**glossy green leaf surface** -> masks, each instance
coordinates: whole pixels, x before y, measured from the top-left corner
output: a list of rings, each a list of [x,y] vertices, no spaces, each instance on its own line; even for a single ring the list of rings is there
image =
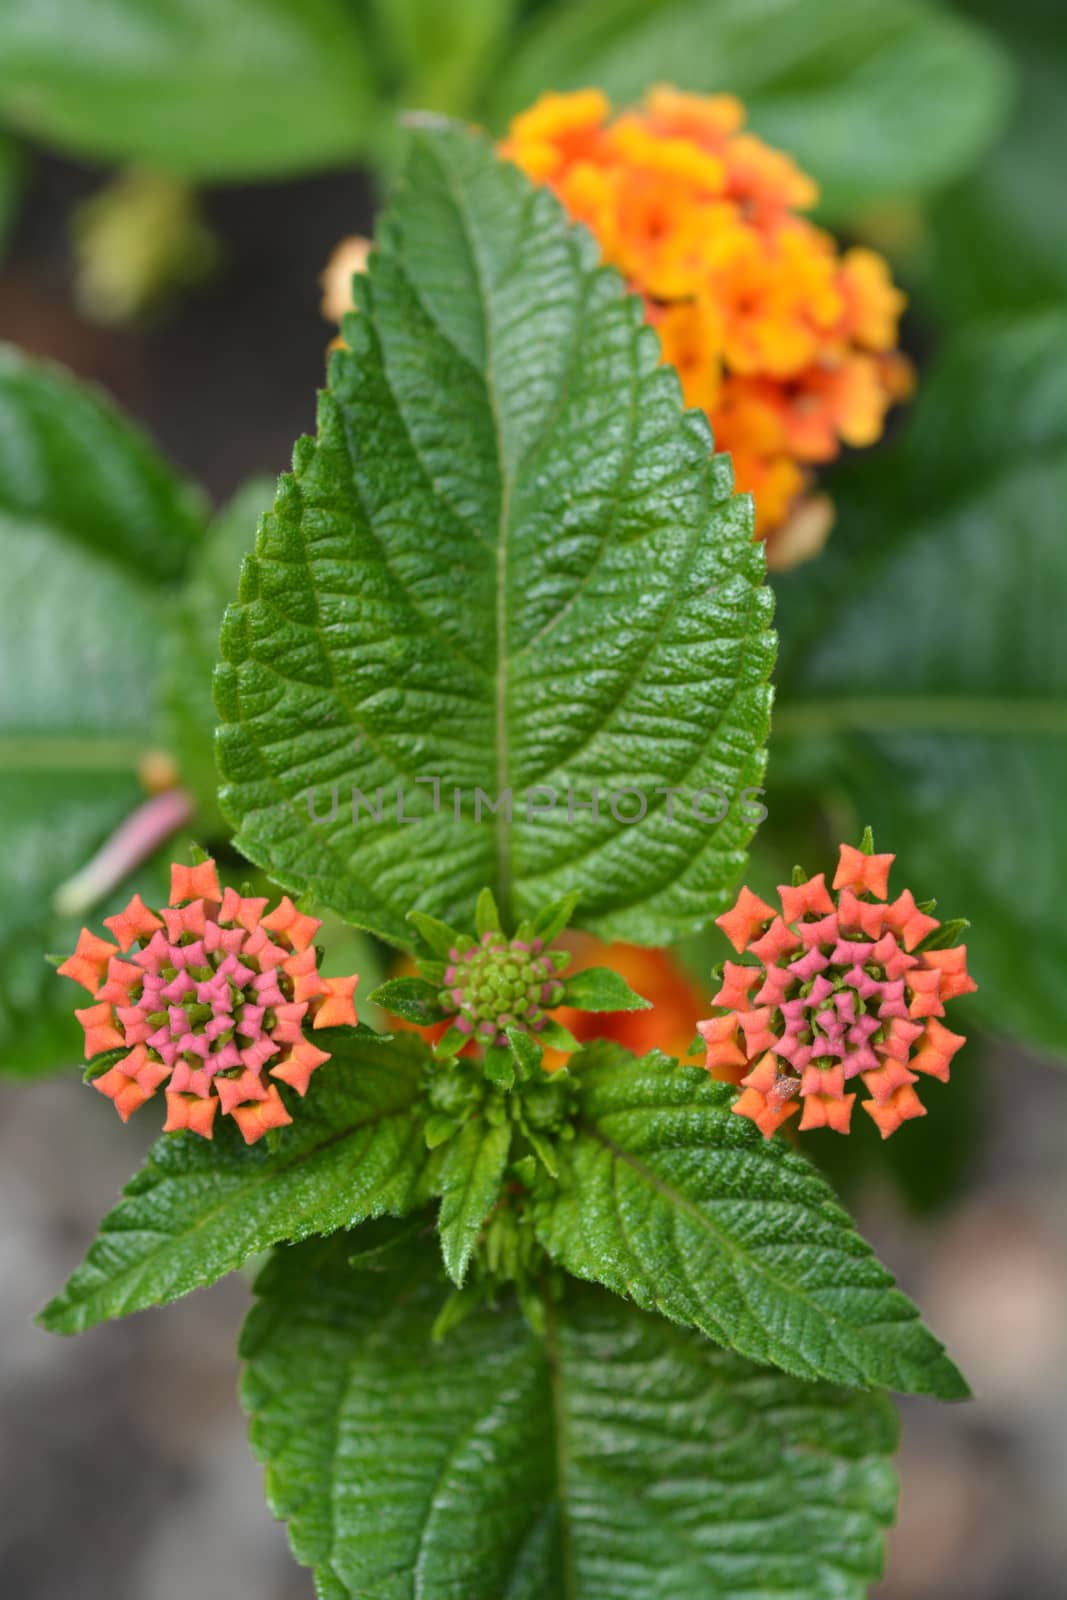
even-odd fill
[[[104,1219],[86,1260],[38,1319],[51,1332],[74,1334],[103,1321],[166,1302],[210,1283],[279,1240],[328,1233],[380,1214],[402,1215],[429,1196],[422,1183],[428,1159],[421,1120],[416,1111],[426,1050],[414,1037],[383,1044],[339,1029],[322,1031],[322,1041],[334,1058],[317,1071],[305,1101],[290,1100],[294,1121],[277,1139],[246,1147],[230,1120],[219,1116],[213,1142],[188,1133],[161,1136],[116,1208]],[[155,1101],[141,1113],[152,1115]]]
[[[506,922],[571,889],[580,889],[582,923],[609,935],[659,942],[711,919],[741,868],[753,824],[742,790],[759,783],[772,647],[760,551],[751,544],[748,502],[730,497],[729,472],[700,417],[682,412],[677,376],[659,364],[657,340],[614,274],[597,266],[592,241],[477,135],[441,123],[419,131],[345,333],[350,349],[333,355],[316,440],[301,440],[226,621],[217,684],[223,807],[238,829],[237,846],[278,880],[397,943],[411,943],[410,908],[467,923],[480,888],[492,884]],[[699,820],[691,800],[712,785],[728,799],[723,822]]]
[[[892,1519],[896,1485],[886,1458],[895,1445],[895,1419],[884,1398],[810,1384],[758,1369],[687,1331],[586,1287],[571,1284],[561,1305],[549,1307],[548,1338],[535,1337],[511,1306],[475,1313],[437,1344],[429,1336],[444,1293],[431,1243],[408,1239],[348,1263],[361,1233],[278,1252],[256,1285],[260,1300],[245,1328],[243,1397],[274,1512],[287,1520],[296,1557],[313,1568],[321,1600],[615,1600],[632,1593],[654,1600],[733,1600],[861,1600],[881,1569],[883,1528]]]
[[[544,1247],[567,1270],[694,1328],[747,1357],[804,1377],[960,1398],[968,1393],[964,1380],[854,1227],[815,1168],[777,1139],[766,1143],[752,1124],[731,1113],[735,1090],[711,1080],[702,1068],[682,1067],[657,1054],[640,1061],[613,1044],[591,1045],[569,1064],[581,1087],[581,1116],[575,1141],[562,1147],[559,1185],[544,1188],[537,1228]]]

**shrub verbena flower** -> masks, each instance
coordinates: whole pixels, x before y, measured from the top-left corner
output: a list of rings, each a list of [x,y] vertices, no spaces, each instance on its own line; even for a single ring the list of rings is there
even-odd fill
[[[123,912],[104,920],[115,943],[83,928],[74,954],[57,970],[89,990],[94,1004],[75,1012],[85,1031],[85,1055],[89,1061],[105,1052],[118,1056],[90,1080],[94,1088],[112,1100],[123,1122],[165,1085],[168,1133],[184,1129],[212,1139],[216,1113],[233,1116],[247,1144],[292,1121],[277,1086],[283,1083],[303,1097],[312,1074],[330,1058],[303,1031],[356,1022],[353,997],[358,977],[325,978],[318,972],[319,954],[312,944],[321,922],[299,912],[287,896],[269,914],[265,897],[246,897],[220,885],[213,860],[192,866],[172,865],[170,904],[154,913],[136,894]]]
[[[786,567],[817,552],[832,524],[832,506],[824,496],[810,496],[814,466],[836,457],[842,445],[866,446],[880,438],[887,409],[913,387],[910,364],[896,352],[898,321],[905,302],[881,257],[866,247],[839,252],[833,237],[800,214],[818,200],[817,185],[786,155],[743,130],[744,108],[733,96],[701,97],[657,86],[639,108],[613,113],[599,89],[545,96],[513,120],[502,149],[532,180],[550,185],[572,217],[590,227],[604,254],[645,302],[647,316],[659,333],[664,356],[679,372],[686,402],[709,414],[718,447],[732,454],[738,489],[755,494],[757,536],[768,540],[769,564]]]
[[[946,1001],[977,988],[966,969],[966,946],[947,943],[960,932],[960,924],[942,924],[907,891],[888,902],[888,874],[894,855],[873,853],[868,833],[860,850],[843,844],[831,892],[822,874],[779,887],[780,912],[744,887],[732,909],[715,920],[737,952],[751,961],[725,962],[721,986],[712,1001],[719,1014],[699,1024],[709,1072],[743,1088],[732,1110],[754,1121],[766,1138],[802,1108],[801,1131],[824,1127],[847,1134],[856,1095],[845,1090],[858,1077],[871,1097],[862,1103],[886,1138],[906,1121],[926,1114],[916,1088],[922,1076],[948,1081],[950,1061],[966,1040],[943,1025]]]

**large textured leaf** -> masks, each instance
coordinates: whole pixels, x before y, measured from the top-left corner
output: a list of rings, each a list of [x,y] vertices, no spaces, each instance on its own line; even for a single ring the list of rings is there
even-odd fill
[[[426,1047],[410,1037],[389,1045],[331,1030],[325,1045],[334,1056],[317,1074],[274,1151],[264,1143],[248,1148],[224,1117],[211,1143],[190,1134],[162,1136],[116,1208],[105,1219],[83,1265],[39,1317],[43,1326],[56,1333],[77,1333],[101,1321],[171,1301],[194,1288],[209,1284],[277,1241],[328,1233],[375,1215],[402,1214],[427,1194],[420,1189],[427,1158],[421,1121],[416,1112]]]
[[[1003,123],[1010,77],[1005,60],[989,36],[967,21],[917,0],[704,0],[557,0],[517,49],[497,83],[492,103],[500,123],[548,89],[572,89],[595,83],[621,102],[637,99],[651,82],[666,81],[695,92],[730,92],[745,97],[754,131],[790,153],[821,182],[825,210],[842,215],[880,199],[922,192],[971,169]]]
[[[315,1567],[318,1593],[323,1600],[613,1600],[632,1594],[651,1600],[861,1600],[881,1569],[883,1527],[892,1519],[896,1484],[886,1458],[895,1445],[895,1420],[884,1398],[807,1384],[756,1368],[687,1331],[573,1283],[562,1305],[550,1307],[548,1339],[537,1339],[510,1307],[477,1313],[438,1345],[429,1336],[442,1297],[432,1245],[409,1240],[349,1266],[352,1241],[341,1238],[278,1252],[261,1278],[241,1347],[249,1363],[243,1386],[254,1448],[267,1467],[268,1494],[276,1514],[287,1519],[297,1559]]]
[[[315,439],[300,442],[225,626],[217,690],[224,808],[239,829],[237,846],[287,887],[305,889],[346,917],[401,944],[412,937],[405,915],[412,906],[450,919],[470,915],[479,888],[491,882],[504,909],[523,913],[568,888],[582,889],[581,920],[613,936],[663,941],[709,919],[742,865],[755,814],[744,788],[759,783],[771,648],[760,551],[749,542],[749,503],[729,497],[729,473],[700,418],[682,412],[676,375],[659,364],[656,339],[613,273],[597,267],[592,240],[478,136],[442,125],[414,136],[406,174],[344,334],[352,350],[334,354]],[[648,814],[630,827],[614,818],[607,797],[624,788],[643,792]],[[474,812],[474,790],[514,794],[514,820]],[[725,821],[706,798],[701,822],[690,809],[693,792],[715,784],[729,800]],[[382,819],[352,812],[354,787],[372,804],[382,789]],[[435,814],[429,782],[442,784],[441,811]],[[680,801],[655,791],[671,785],[686,792]],[[632,817],[640,807],[632,796],[617,807]]]
[[[779,1140],[766,1144],[753,1126],[731,1114],[734,1092],[698,1068],[681,1067],[658,1054],[639,1061],[615,1045],[600,1044],[571,1059],[581,1085],[582,1118],[576,1140],[561,1149],[561,1182],[544,1193],[537,1226],[544,1246],[567,1270],[696,1328],[754,1361],[770,1363],[802,1377],[960,1398],[967,1385],[853,1226],[816,1170]]]
[[[129,0],[6,0],[0,11],[0,104],[6,120],[34,135],[79,153],[125,161],[143,161],[203,179],[284,173],[349,159],[363,151],[374,128],[372,88],[354,6],[339,0]]]
[[[873,823],[880,846],[898,851],[897,875],[921,897],[935,895],[944,916],[969,916],[970,963],[980,987],[975,1002],[992,1025],[1063,1054],[1067,1027],[1067,933],[1059,891],[1067,873],[1063,797],[1067,784],[1067,635],[1061,618],[1067,571],[1062,509],[1067,501],[1067,313],[1066,309],[975,332],[950,349],[925,386],[906,437],[883,464],[845,474],[836,490],[840,526],[824,563],[781,583],[783,662],[768,805],[791,784],[820,784],[852,806],[856,820]]]
[[[200,527],[200,500],[106,402],[57,371],[6,351],[0,354],[0,803],[5,829],[0,863],[0,1067],[22,1072],[80,1057],[80,1033],[72,1014],[75,990],[44,964],[44,952],[72,949],[78,922],[53,912],[53,895],[144,796],[135,776],[140,755],[162,742],[154,699],[165,611],[158,582],[178,573],[194,546]]]

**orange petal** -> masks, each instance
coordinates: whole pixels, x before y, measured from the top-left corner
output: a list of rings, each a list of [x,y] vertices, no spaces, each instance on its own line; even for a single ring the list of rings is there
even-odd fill
[[[868,854],[847,844],[841,844],[839,862],[833,881],[833,889],[852,888],[856,893],[869,892],[879,899],[885,899],[887,893],[889,870],[895,859],[895,854]]]
[[[357,1018],[352,997],[359,981],[357,975],[334,978],[325,978],[321,980],[326,996],[316,1010],[313,1025],[314,1030],[329,1026],[347,1025],[356,1026]]]
[[[889,1059],[879,1068],[863,1072],[861,1076],[866,1087],[878,1104],[885,1104],[897,1090],[918,1081],[915,1074],[899,1061]]]
[[[329,1053],[320,1050],[305,1039],[300,1039],[292,1048],[289,1055],[270,1070],[270,1075],[291,1086],[303,1097],[306,1093],[311,1076],[315,1070],[331,1058]]]
[[[119,947],[95,935],[89,929],[82,927],[74,953],[57,970],[59,974],[70,978],[94,994],[102,982],[109,958],[118,954]]]
[[[251,933],[259,922],[268,901],[268,897],[242,897],[228,886],[224,891],[218,920],[222,923],[239,925]]]
[[[951,999],[963,994],[975,992],[978,986],[968,974],[966,968],[966,945],[958,945],[948,948],[923,951],[923,959],[928,966],[937,968],[942,974],[941,993],[942,999]]]
[[[250,1145],[258,1141],[272,1128],[290,1124],[293,1120],[286,1110],[276,1087],[272,1085],[268,1090],[266,1100],[235,1107],[232,1114],[240,1129],[246,1143]]]
[[[166,925],[167,937],[175,944],[186,934],[191,934],[195,939],[205,935],[207,911],[204,898],[197,898],[180,907],[162,907],[161,914]]]
[[[771,1096],[778,1082],[780,1071],[777,1059],[772,1052],[767,1052],[741,1081],[744,1087],[758,1092],[767,1099]]]
[[[219,1074],[213,1080],[223,1114],[232,1114],[237,1107],[243,1104],[265,1100],[268,1091],[257,1074],[246,1067],[235,1079]]]
[[[153,1095],[161,1083],[169,1077],[171,1069],[162,1062],[150,1055],[143,1043],[138,1043],[129,1054],[116,1063],[116,1067],[130,1078],[135,1079],[142,1089],[146,1091],[146,1097]]]
[[[265,929],[265,924],[261,923],[247,936],[242,953],[242,959],[254,957],[261,971],[267,971],[281,966],[287,958],[290,952],[280,945],[273,943]]]
[[[324,981],[318,971],[318,953],[313,947],[301,952],[292,954],[282,964],[282,970],[293,979],[293,1000],[299,1002],[316,1000],[326,993]]]
[[[175,907],[183,902],[201,898],[216,903],[221,902],[222,894],[214,861],[210,859],[191,867],[176,863],[171,865],[171,884],[170,901]]]
[[[741,890],[733,908],[715,919],[716,925],[720,927],[733,946],[739,953],[744,951],[750,939],[775,917],[775,911],[745,886]]]
[[[134,894],[124,910],[104,920],[105,925],[110,929],[124,954],[138,940],[146,937],[163,926],[162,922],[145,904],[139,894]]]
[[[824,874],[820,873],[800,885],[778,885],[778,891],[782,904],[784,921],[791,923],[808,914],[830,914],[834,909],[834,904],[826,887]]]
[[[805,1097],[821,1096],[835,1098],[840,1098],[844,1092],[844,1066],[839,1064],[829,1067],[822,1067],[811,1064],[804,1069],[801,1082],[801,1094]]]
[[[261,926],[269,931],[286,935],[295,951],[301,952],[309,947],[321,925],[321,921],[300,913],[289,897],[285,896],[271,913],[261,919]]]
[[[75,1010],[75,1015],[85,1031],[85,1055],[88,1060],[104,1051],[123,1046],[126,1042],[123,1035],[114,1025],[114,1015],[110,1003],[103,1002],[90,1007]]]
[[[870,939],[878,939],[883,933],[887,908],[882,905],[859,899],[852,889],[844,888],[840,893],[838,905],[839,923],[843,933],[857,928]]]
[[[116,1065],[107,1072],[91,1080],[92,1087],[112,1100],[120,1117],[124,1123],[128,1121],[131,1114],[151,1097],[151,1092]]]
[[[768,1102],[764,1095],[753,1089],[746,1089],[731,1108],[734,1113],[748,1118],[756,1124],[765,1139],[769,1140],[781,1125],[800,1110],[799,1102],[795,1097],[775,1105]]]
[[[697,1029],[706,1044],[705,1068],[717,1076],[719,1069],[744,1068],[748,1063],[748,1056],[740,1046],[736,1016],[728,1015],[698,1022]]]
[[[815,1128],[827,1127],[841,1134],[847,1134],[850,1130],[851,1115],[856,1096],[852,1094],[841,1096],[825,1094],[811,1094],[806,1097],[803,1104],[803,1113],[799,1131],[808,1131]]]
[[[917,968],[905,973],[904,982],[911,995],[908,1009],[910,1017],[917,1018],[944,1015],[944,1008],[941,998],[942,974],[935,969]]]
[[[749,996],[752,988],[763,976],[761,969],[757,967],[744,965],[727,960],[724,964],[722,985],[711,1001],[712,1005],[734,1010],[750,1008]]]
[[[885,923],[901,937],[906,949],[910,951],[928,935],[941,926],[939,920],[920,911],[910,890],[906,890],[885,909]]]
[[[779,1041],[772,1029],[771,1023],[775,1013],[772,1007],[760,1007],[752,1010],[738,1013],[737,1020],[744,1034],[747,1054],[751,1057],[773,1048]]]
[[[107,978],[96,993],[96,998],[116,1005],[121,1002],[129,1002],[132,988],[142,986],[144,975],[142,969],[130,962],[125,962],[114,956],[108,961]]]
[[[173,1091],[166,1091],[168,1113],[163,1132],[175,1132],[187,1129],[209,1140],[213,1139],[213,1123],[219,1104],[215,1096],[201,1097]]]
[[[896,1131],[905,1121],[926,1115],[926,1109],[922,1105],[915,1091],[909,1084],[900,1088],[886,1101],[880,1104],[876,1101],[863,1101],[863,1106],[878,1126],[884,1140]]]
[[[909,1064],[915,1072],[927,1074],[947,1083],[950,1075],[949,1065],[953,1057],[966,1041],[965,1037],[948,1030],[935,1017],[931,1017],[928,1021],[918,1049]]]
[[[752,941],[747,948],[768,966],[776,964],[781,956],[791,954],[800,949],[803,943],[781,917],[775,916],[769,928],[757,939]]]

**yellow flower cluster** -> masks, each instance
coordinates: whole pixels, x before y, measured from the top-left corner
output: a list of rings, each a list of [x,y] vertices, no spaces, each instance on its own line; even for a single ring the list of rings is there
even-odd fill
[[[842,445],[865,446],[880,438],[888,405],[911,392],[911,366],[896,350],[898,320],[905,301],[879,254],[861,247],[839,253],[834,238],[797,212],[817,202],[817,186],[785,155],[742,130],[745,110],[734,96],[699,97],[658,86],[639,109],[612,115],[610,104],[598,89],[547,95],[514,120],[502,149],[532,180],[551,185],[572,217],[587,224],[609,260],[645,300],[648,318],[658,329],[664,356],[680,373],[686,403],[708,412],[719,448],[731,452],[738,488],[755,495],[757,536],[767,539],[771,565],[790,565],[819,549],[833,519],[828,500],[810,495],[814,465],[836,457]]]

